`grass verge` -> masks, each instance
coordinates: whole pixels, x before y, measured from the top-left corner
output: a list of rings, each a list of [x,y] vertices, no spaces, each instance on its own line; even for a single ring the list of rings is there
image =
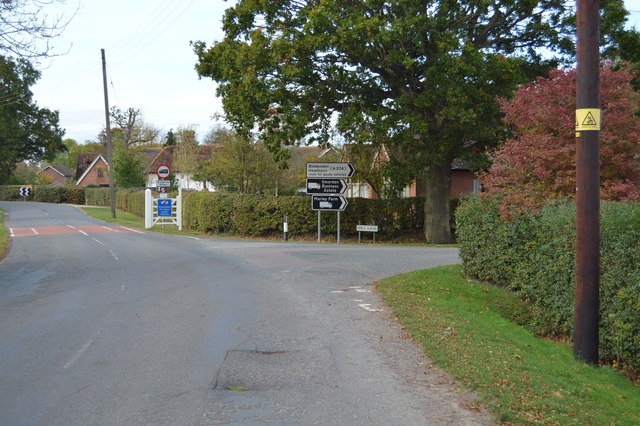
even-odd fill
[[[512,424],[547,424],[634,425],[640,424],[640,388],[609,367],[591,367],[574,360],[570,344],[539,339],[526,329],[508,320],[503,313],[511,298],[514,305],[518,304],[517,298],[505,290],[463,278],[459,264],[414,272],[385,279],[377,283],[376,287],[415,341],[422,345],[433,362],[446,370],[457,379],[478,393],[497,421]]]
[[[9,234],[4,224],[4,219],[5,211],[0,208],[0,261],[4,258],[8,250],[9,242]]]
[[[97,219],[110,223],[114,223],[119,225],[141,229],[145,230],[144,218],[119,210],[117,210],[115,219],[111,217],[111,211],[109,207],[78,207],[88,215]],[[200,234],[188,231],[179,231],[176,225],[168,225],[160,226],[158,225],[146,231],[152,231],[175,235],[192,236],[199,236]]]

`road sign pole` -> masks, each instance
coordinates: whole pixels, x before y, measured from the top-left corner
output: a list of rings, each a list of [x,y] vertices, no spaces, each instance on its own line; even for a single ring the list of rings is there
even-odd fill
[[[340,237],[341,223],[341,213],[339,210],[337,213],[337,242],[339,245],[340,241]]]
[[[318,243],[322,242],[321,241],[321,212],[322,211],[318,210]]]

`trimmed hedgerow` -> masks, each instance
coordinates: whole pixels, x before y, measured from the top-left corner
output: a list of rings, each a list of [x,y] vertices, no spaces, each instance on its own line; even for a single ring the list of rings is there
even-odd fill
[[[464,272],[471,276],[515,291],[532,306],[532,315],[528,324],[535,332],[545,335],[570,337],[572,332],[575,286],[575,206],[569,201],[547,205],[537,215],[523,215],[506,220],[500,217],[496,200],[474,198],[465,200],[457,211],[457,233]],[[609,202],[602,204],[601,213],[600,343],[600,358],[605,361],[613,361],[630,370],[640,372],[640,203]]]
[[[93,206],[109,206],[110,201],[109,196],[109,188],[85,188],[85,199],[86,205]]]
[[[24,198],[20,195],[20,191],[21,185],[2,185],[0,188],[0,201],[10,201],[21,200]]]
[[[311,198],[298,196],[282,197],[199,192],[185,194],[184,205],[184,226],[194,230],[213,233],[235,234],[247,236],[267,236],[281,233],[284,215],[288,217],[289,231],[290,235],[314,235],[317,230],[317,213],[311,209]],[[380,238],[388,238],[403,236],[421,237],[423,226],[423,199],[374,200],[373,199],[349,199],[349,205],[341,215],[341,234],[346,235],[357,235],[356,224],[378,224]],[[321,216],[322,234],[335,233],[337,228],[337,214],[333,212],[323,212]]]
[[[33,194],[25,199],[28,201],[34,201],[52,203],[60,203],[81,204],[85,204],[84,193],[84,188],[72,186],[60,186],[37,185],[31,186]],[[20,194],[20,188],[25,185],[8,185],[4,186],[0,186],[0,200],[4,201],[25,200]]]

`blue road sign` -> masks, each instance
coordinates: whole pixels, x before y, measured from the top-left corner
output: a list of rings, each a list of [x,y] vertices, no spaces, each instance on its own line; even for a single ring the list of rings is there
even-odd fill
[[[172,215],[172,200],[170,199],[158,199],[157,203],[158,207],[158,216],[167,217],[171,217]]]

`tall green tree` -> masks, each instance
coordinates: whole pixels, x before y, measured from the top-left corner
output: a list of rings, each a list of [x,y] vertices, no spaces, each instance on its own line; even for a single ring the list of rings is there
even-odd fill
[[[266,190],[275,189],[279,171],[278,166],[271,155],[261,143],[236,135],[223,135],[220,139],[221,148],[213,153],[210,160],[199,165],[195,176],[196,180],[212,182],[216,187],[227,188],[240,193],[251,193],[262,192]]]
[[[541,58],[540,49],[571,57],[575,18],[573,4],[562,0],[435,1],[431,0],[239,0],[234,7],[228,9],[224,19],[225,38],[209,47],[202,41],[193,44],[199,59],[196,68],[201,77],[210,77],[218,83],[217,93],[222,97],[226,118],[240,134],[246,135],[257,129],[261,141],[277,155],[284,152],[284,147],[298,143],[328,142],[337,130],[348,142],[384,144],[391,159],[385,168],[398,186],[415,179],[427,180],[424,229],[427,242],[449,243],[449,218],[450,169],[453,158],[472,159],[500,141],[500,111],[493,99],[508,96],[518,84],[547,71],[551,64]],[[624,30],[625,12],[622,0],[602,0],[604,50],[632,32]]]
[[[26,160],[33,161],[52,160],[58,152],[66,151],[67,147],[62,142],[63,130],[59,128],[59,112],[39,107],[34,100],[30,87],[35,84],[40,74],[27,60],[23,59],[14,60],[0,55],[0,185],[10,177],[18,162]]]
[[[146,183],[146,179],[144,173],[144,166],[139,155],[133,150],[127,149],[122,143],[118,143],[115,148],[113,154],[114,184],[120,188],[137,188],[144,187]]]

